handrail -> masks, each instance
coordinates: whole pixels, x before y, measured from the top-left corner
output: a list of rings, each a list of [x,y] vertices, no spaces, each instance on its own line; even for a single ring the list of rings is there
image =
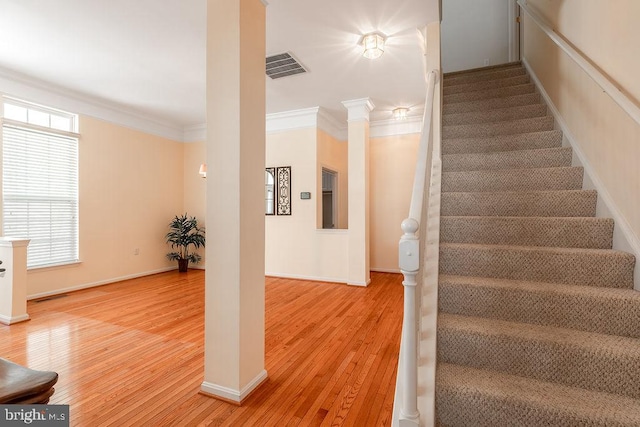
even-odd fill
[[[524,0],[518,0],[518,4],[559,48],[562,50],[593,79],[635,122],[640,124],[640,107],[631,99],[615,84],[595,66],[590,63],[588,59],[563,39],[551,26],[545,19],[527,5]]]
[[[418,382],[418,318],[419,308],[416,304],[416,288],[418,284],[416,278],[420,269],[420,242],[419,233],[427,174],[431,170],[429,162],[429,144],[433,122],[434,90],[440,73],[436,70],[432,70],[427,75],[427,89],[421,137],[419,145],[410,209],[408,218],[403,221],[401,226],[404,233],[400,240],[399,247],[399,265],[404,278],[403,282],[404,290],[404,310],[399,371],[398,375],[401,388],[400,419],[404,424],[419,425],[418,396],[417,390]]]

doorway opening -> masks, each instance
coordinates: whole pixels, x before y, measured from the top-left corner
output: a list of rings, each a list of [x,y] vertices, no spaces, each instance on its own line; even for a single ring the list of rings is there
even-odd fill
[[[322,167],[322,229],[332,229],[337,228],[336,224],[337,220],[337,172]]]

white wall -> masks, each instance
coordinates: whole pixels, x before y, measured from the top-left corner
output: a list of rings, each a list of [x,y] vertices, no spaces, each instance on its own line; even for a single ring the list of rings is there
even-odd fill
[[[640,191],[640,170],[637,163],[640,158],[640,126],[623,111],[581,68],[563,52],[526,16],[524,22],[524,60],[539,81],[565,128],[565,132],[588,176],[586,186],[594,185],[598,191],[598,216],[612,216],[616,220],[614,248],[632,252],[640,256]],[[562,2],[552,2],[548,0],[528,0],[529,6],[545,18],[557,32],[590,59],[594,65],[602,70],[636,103],[640,98],[640,82],[637,78],[640,68],[638,49],[640,30],[636,22],[640,12],[640,3],[636,0],[618,0],[615,5],[595,0],[566,0]],[[640,290],[640,263],[636,263],[636,289]]]
[[[509,32],[508,28],[509,18],[509,0],[442,0],[443,16],[441,31],[443,72],[450,72],[504,63],[508,62],[509,54]],[[488,64],[484,61],[488,60]]]

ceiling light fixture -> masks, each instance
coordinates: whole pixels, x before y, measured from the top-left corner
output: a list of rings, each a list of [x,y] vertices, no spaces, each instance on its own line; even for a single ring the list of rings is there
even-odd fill
[[[397,108],[392,111],[393,117],[394,119],[399,120],[403,120],[407,119],[409,108],[400,107],[398,108]]]
[[[201,163],[199,170],[199,174],[200,174],[202,178],[206,178],[207,174],[207,165],[203,163],[202,165]]]
[[[378,33],[370,33],[363,36],[361,43],[364,49],[363,54],[364,57],[370,59],[376,59],[380,57],[384,52],[384,46],[386,39],[382,34]]]

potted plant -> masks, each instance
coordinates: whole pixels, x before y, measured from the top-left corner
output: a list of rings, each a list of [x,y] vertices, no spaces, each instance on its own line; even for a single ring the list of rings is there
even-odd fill
[[[201,256],[194,252],[190,252],[190,245],[197,249],[205,246],[205,232],[204,228],[200,227],[195,217],[188,217],[186,213],[184,215],[175,217],[169,224],[170,231],[166,234],[166,241],[170,244],[172,249],[177,248],[177,251],[171,252],[166,255],[169,260],[177,260],[180,272],[187,272],[189,262],[196,264],[201,261]]]

